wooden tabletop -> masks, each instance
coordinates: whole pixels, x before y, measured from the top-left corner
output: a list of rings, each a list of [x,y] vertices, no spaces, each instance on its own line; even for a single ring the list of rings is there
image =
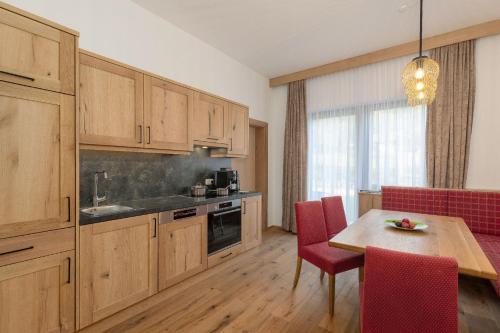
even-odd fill
[[[380,210],[372,209],[329,241],[330,246],[363,253],[368,245],[391,250],[427,255],[454,257],[458,263],[460,273],[492,280],[497,280],[497,274],[486,256],[465,223],[462,218]],[[399,230],[385,225],[384,221],[388,219],[401,219],[408,218],[413,221],[426,223],[429,227],[423,231],[411,231]]]

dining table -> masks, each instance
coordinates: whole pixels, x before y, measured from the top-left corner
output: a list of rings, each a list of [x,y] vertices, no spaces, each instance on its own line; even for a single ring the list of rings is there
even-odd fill
[[[361,253],[365,252],[367,246],[377,247],[390,250],[424,255],[450,257],[457,261],[460,274],[493,280],[497,280],[497,273],[486,256],[470,230],[462,218],[458,217],[443,216],[404,212],[372,209],[346,228],[329,240],[329,246]],[[401,220],[406,218],[413,222],[425,223],[428,227],[424,230],[401,230],[388,225],[387,220]]]

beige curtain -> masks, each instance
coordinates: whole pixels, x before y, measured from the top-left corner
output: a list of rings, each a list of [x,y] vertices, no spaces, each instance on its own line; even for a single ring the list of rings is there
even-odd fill
[[[450,188],[463,188],[466,183],[470,141],[473,117],[475,92],[475,57],[474,53],[475,45],[474,40],[468,41],[442,47],[431,50],[430,55],[440,66],[440,75],[438,81],[438,87],[434,103],[430,105],[428,110],[426,143],[427,147],[427,179],[429,187]]]
[[[305,81],[303,80],[289,83],[288,88],[287,110],[286,119],[284,144],[283,187],[283,214],[282,227],[286,230],[296,233],[296,228],[294,208],[294,203],[300,201],[306,200],[307,178],[307,125]]]

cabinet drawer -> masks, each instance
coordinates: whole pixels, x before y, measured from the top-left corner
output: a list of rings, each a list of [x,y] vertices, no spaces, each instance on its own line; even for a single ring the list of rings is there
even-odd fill
[[[0,266],[6,265],[35,258],[75,249],[75,227],[33,234],[17,237],[13,237],[4,239],[0,239]]]
[[[235,257],[241,252],[243,248],[241,244],[237,244],[239,245],[236,245],[216,253],[209,256],[208,259],[208,268],[210,268],[228,260]]]
[[[74,95],[75,89],[75,36],[7,10],[0,8],[0,55],[0,80]]]

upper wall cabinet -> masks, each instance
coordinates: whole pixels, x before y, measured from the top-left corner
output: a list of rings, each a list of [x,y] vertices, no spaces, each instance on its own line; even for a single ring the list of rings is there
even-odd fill
[[[144,115],[145,137],[145,148],[163,149],[167,150],[184,151],[193,151],[192,128],[194,101],[194,92],[187,88],[146,75],[144,83]]]
[[[80,142],[84,144],[124,147],[143,147],[144,139],[143,114],[143,74],[128,68],[117,65],[80,52]]]
[[[249,113],[247,108],[234,104],[230,104],[229,112],[228,119],[229,117],[228,126],[228,134],[229,140],[228,155],[244,156],[248,154],[249,136]]]
[[[74,96],[28,87],[6,82],[0,82],[0,141],[2,146],[0,153],[0,239],[19,235],[72,226],[75,224],[75,100]]]
[[[0,80],[70,94],[74,94],[75,90],[75,36],[4,9],[0,7]]]
[[[195,143],[211,146],[220,147],[220,146],[227,147],[228,143],[227,134],[227,128],[226,124],[228,120],[227,117],[228,103],[218,98],[201,93],[196,93],[196,105],[194,113],[194,137]]]

